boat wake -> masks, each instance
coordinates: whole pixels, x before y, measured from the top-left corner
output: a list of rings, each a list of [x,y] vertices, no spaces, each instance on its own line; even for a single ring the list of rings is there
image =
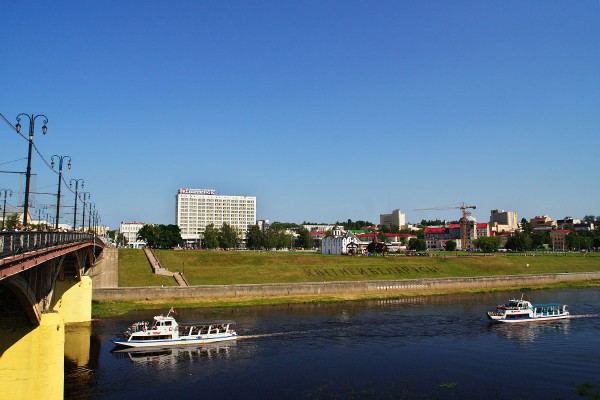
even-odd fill
[[[325,329],[315,329],[313,330],[298,331],[282,332],[278,332],[261,334],[251,335],[238,335],[236,340],[252,339],[267,338],[271,337],[292,336],[301,336],[317,332],[321,332]]]
[[[585,314],[575,315],[571,314],[570,316],[571,320],[573,318],[596,318],[600,317],[600,313],[595,313],[597,314]]]

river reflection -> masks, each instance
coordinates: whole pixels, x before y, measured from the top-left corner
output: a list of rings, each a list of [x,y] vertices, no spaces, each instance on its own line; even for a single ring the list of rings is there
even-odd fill
[[[115,358],[126,358],[135,363],[154,363],[162,367],[166,367],[175,365],[180,362],[199,362],[203,359],[211,359],[229,356],[232,348],[236,346],[236,342],[223,343],[225,344],[215,343],[207,344],[200,346],[145,349],[125,348],[118,348],[111,351]]]
[[[326,399],[330,398],[379,399],[480,399],[485,398],[508,399],[581,399],[572,389],[585,381],[600,385],[600,291],[596,289],[566,291],[533,291],[528,298],[537,303],[558,302],[569,304],[574,318],[560,321],[517,324],[492,324],[485,313],[516,293],[474,294],[360,302],[224,309],[220,315],[207,314],[205,310],[179,310],[177,318],[183,322],[220,319],[231,319],[237,321],[238,342],[186,348],[159,349],[148,352],[115,351],[110,339],[134,320],[148,319],[167,310],[135,312],[117,319],[108,319],[92,323],[87,346],[84,333],[80,334],[81,347],[98,352],[87,360],[77,349],[66,364],[65,399],[122,399],[142,396],[189,398],[209,397],[213,399]],[[513,380],[506,376],[506,372],[516,368],[521,379]]]
[[[496,333],[500,337],[513,340],[523,344],[533,343],[537,338],[542,337],[547,340],[552,335],[565,335],[569,334],[570,322],[569,318],[564,320],[560,320],[543,322],[512,324],[491,324],[490,329]]]

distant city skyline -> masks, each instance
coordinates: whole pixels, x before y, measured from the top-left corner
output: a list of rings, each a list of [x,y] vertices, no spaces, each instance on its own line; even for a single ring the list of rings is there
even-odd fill
[[[257,196],[256,219],[290,222],[379,221],[379,215],[400,208],[411,224],[426,219],[459,219],[461,210],[413,211],[465,202],[478,206],[472,213],[481,222],[489,219],[490,209],[516,210],[519,220],[545,214],[555,219],[600,214],[597,179],[600,117],[600,51],[600,5],[596,0],[568,1],[487,2],[331,1],[318,3],[181,1],[175,4],[154,1],[118,3],[15,3],[3,10],[0,37],[8,61],[0,65],[3,81],[0,111],[13,126],[19,113],[47,115],[47,135],[38,127],[33,141],[47,162],[53,154],[71,156],[72,168],[63,172],[66,180],[83,178],[104,223],[116,230],[122,220],[169,224],[175,222],[175,191],[182,187],[215,188],[220,194]],[[0,171],[25,171],[28,142],[0,120]],[[35,151],[32,166],[37,203],[54,205],[57,178]],[[0,173],[0,188],[13,189],[9,204],[15,207],[24,179],[18,174]],[[73,194],[64,187],[64,222],[72,222]]]

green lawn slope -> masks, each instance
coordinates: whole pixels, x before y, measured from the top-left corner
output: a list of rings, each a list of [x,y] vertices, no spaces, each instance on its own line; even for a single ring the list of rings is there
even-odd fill
[[[339,281],[382,280],[531,274],[600,271],[600,254],[584,253],[549,254],[545,253],[480,255],[467,256],[462,253],[435,253],[433,257],[401,256],[373,257],[360,256],[354,257],[298,252],[194,251],[155,250],[163,267],[173,272],[183,272],[190,285],[210,285]],[[176,284],[173,278],[154,275],[142,250],[130,249],[119,249],[119,286],[158,286]]]

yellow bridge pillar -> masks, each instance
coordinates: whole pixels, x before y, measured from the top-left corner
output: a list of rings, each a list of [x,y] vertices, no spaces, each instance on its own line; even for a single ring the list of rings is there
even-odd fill
[[[34,328],[24,325],[18,326],[7,324],[8,320],[2,321],[0,328],[0,348],[2,352],[0,356],[0,385],[2,392],[2,398],[14,400],[27,399],[43,399],[56,400],[63,399],[64,387],[64,352],[65,330],[63,319],[58,313],[42,313],[39,327]]]
[[[58,312],[63,318],[65,323],[75,323],[91,321],[92,305],[92,279],[88,276],[82,276],[80,281],[71,278],[56,282],[54,299],[57,301],[52,306],[53,310]]]

